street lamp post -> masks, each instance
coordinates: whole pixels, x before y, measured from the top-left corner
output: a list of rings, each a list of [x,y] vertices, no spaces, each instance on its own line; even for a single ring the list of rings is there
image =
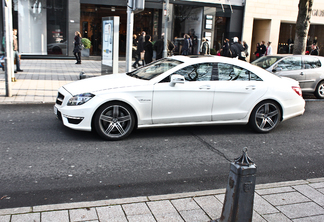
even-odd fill
[[[169,0],[165,0],[164,16],[165,16],[164,33],[164,44],[163,57],[165,58],[167,57],[168,43],[167,45],[168,33],[168,27],[169,13],[168,8],[169,10]]]
[[[12,1],[10,0],[4,0],[2,1],[3,5],[3,23],[5,40],[5,80],[6,94],[7,98],[12,96],[11,89],[11,82],[13,75],[13,45],[12,16]]]

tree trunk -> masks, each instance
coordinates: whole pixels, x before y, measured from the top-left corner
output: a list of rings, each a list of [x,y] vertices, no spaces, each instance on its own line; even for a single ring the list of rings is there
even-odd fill
[[[314,0],[299,0],[299,6],[298,4],[299,10],[296,25],[296,29],[294,45],[293,52],[295,54],[305,54],[306,49],[307,45],[307,37],[310,25],[310,20],[312,11],[313,1]]]

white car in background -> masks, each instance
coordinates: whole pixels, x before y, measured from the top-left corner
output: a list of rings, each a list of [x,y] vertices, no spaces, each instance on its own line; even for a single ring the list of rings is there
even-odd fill
[[[283,76],[292,78],[298,81],[303,92],[307,92],[314,93],[315,96],[320,99],[324,99],[324,57],[320,56],[306,55],[287,55],[277,54],[279,55],[264,56],[252,62],[252,64],[256,65],[269,71],[279,76]]]
[[[266,133],[272,130],[282,121],[303,114],[305,109],[305,104],[298,82],[289,78],[281,78],[249,63],[230,58],[207,56],[173,56],[156,61],[142,68],[123,74],[114,74],[80,80],[63,86],[59,89],[54,111],[58,118],[62,120],[64,125],[72,129],[89,131],[94,130],[103,138],[109,140],[119,140],[127,137],[136,128],[146,127],[216,124],[248,124],[257,132]]]

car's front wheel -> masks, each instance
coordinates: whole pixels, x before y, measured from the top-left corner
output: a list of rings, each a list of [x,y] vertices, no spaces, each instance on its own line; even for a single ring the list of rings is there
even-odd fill
[[[322,81],[317,85],[314,95],[315,93],[315,96],[319,99],[324,99],[324,81]]]
[[[122,139],[126,137],[133,131],[135,124],[135,116],[134,112],[131,107],[123,103],[119,102],[111,102],[113,103],[108,103],[99,108],[96,113],[94,117],[94,125],[97,133],[103,138],[107,140],[118,140]]]
[[[275,128],[280,122],[281,118],[281,111],[279,107],[276,102],[270,101],[265,101],[260,103],[253,109],[253,110],[250,117],[249,123],[253,130],[257,131],[255,132],[265,133],[269,132]]]

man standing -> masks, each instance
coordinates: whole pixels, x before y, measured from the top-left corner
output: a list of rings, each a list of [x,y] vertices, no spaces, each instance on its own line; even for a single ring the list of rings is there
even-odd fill
[[[144,45],[146,32],[144,30],[141,35],[138,39],[137,46],[136,56],[134,64],[132,65],[135,69],[137,64],[139,66],[140,66],[139,61],[142,60],[142,64],[144,67],[144,61],[141,57],[141,53],[145,52],[144,51]]]
[[[245,61],[245,57],[243,57],[241,52],[245,51],[244,50],[243,46],[237,41],[239,40],[238,37],[234,37],[233,39],[233,43],[230,47],[232,54],[232,58],[234,58],[238,57],[238,59]]]
[[[264,46],[265,43],[266,42],[262,41],[260,47],[260,57],[265,56],[265,55],[267,51],[267,49],[265,45]]]
[[[310,55],[319,55],[317,46],[315,46],[317,45],[313,43],[311,46],[312,49]]]
[[[13,44],[14,58],[16,61],[16,70],[13,72],[15,73],[24,71],[20,69],[20,60],[18,50],[17,32],[17,29],[14,29],[13,32]]]

